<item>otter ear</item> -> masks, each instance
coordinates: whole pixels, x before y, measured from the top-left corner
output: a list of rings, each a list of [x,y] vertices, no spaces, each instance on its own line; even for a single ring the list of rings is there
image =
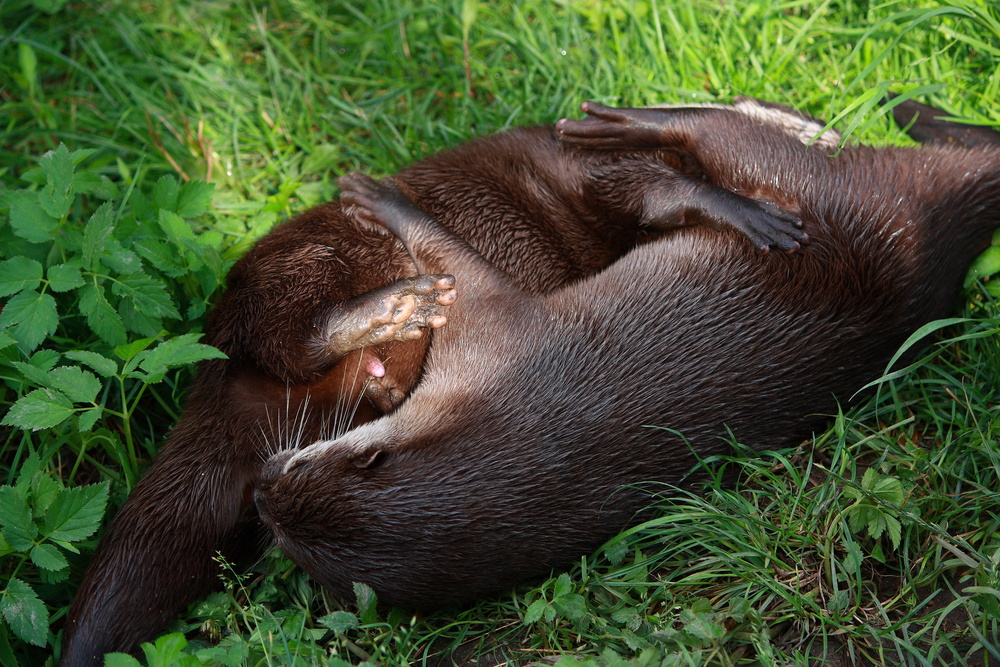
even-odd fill
[[[350,455],[348,460],[354,466],[360,469],[375,469],[381,466],[389,456],[388,452],[373,447],[360,452]]]

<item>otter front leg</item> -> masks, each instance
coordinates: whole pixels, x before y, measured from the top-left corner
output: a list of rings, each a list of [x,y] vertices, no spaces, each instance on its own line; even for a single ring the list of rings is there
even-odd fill
[[[423,275],[401,280],[389,285],[335,305],[318,326],[320,333],[310,342],[317,362],[322,365],[332,364],[352,351],[364,349],[362,365],[368,378],[363,391],[371,403],[382,412],[387,412],[399,404],[405,396],[399,389],[383,383],[386,373],[382,358],[367,349],[391,341],[417,340],[429,329],[439,328],[448,323],[443,311],[456,300],[455,277],[448,275]]]
[[[317,341],[319,354],[335,360],[352,351],[394,340],[412,340],[420,338],[427,329],[441,328],[448,321],[442,311],[456,300],[455,277],[450,275],[423,275],[399,281],[337,305],[322,325],[322,333]]]
[[[341,201],[355,207],[354,214],[358,220],[390,232],[401,240],[421,273],[447,273],[455,275],[467,293],[488,292],[509,285],[508,278],[463,240],[441,227],[417,206],[388,179],[377,182],[362,173],[354,172],[337,180],[342,190]]]

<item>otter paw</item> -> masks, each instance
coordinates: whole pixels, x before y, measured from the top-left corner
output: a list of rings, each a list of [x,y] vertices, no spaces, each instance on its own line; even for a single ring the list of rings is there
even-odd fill
[[[667,142],[664,135],[669,126],[666,111],[655,109],[621,108],[610,107],[591,101],[587,101],[581,104],[581,110],[588,115],[581,120],[561,119],[555,124],[556,137],[563,142],[590,149],[651,149],[664,147]]]
[[[749,238],[756,248],[763,253],[767,253],[770,248],[776,248],[786,253],[794,253],[810,240],[803,228],[802,220],[797,216],[781,209],[771,200],[760,200],[746,199],[743,214],[732,219],[733,225]]]
[[[422,337],[427,329],[440,328],[448,322],[443,310],[456,301],[455,278],[450,275],[423,275],[401,280],[388,286],[357,297],[340,305],[327,321],[325,348],[330,352],[341,355],[351,351],[394,340],[413,340]]]

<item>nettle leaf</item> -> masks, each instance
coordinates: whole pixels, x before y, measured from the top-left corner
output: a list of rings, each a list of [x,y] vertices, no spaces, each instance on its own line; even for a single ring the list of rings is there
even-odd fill
[[[41,647],[45,646],[49,625],[49,616],[46,607],[31,587],[20,579],[14,578],[9,581],[6,589],[0,597],[0,609],[11,630],[21,639],[33,645]]]
[[[56,150],[47,152],[40,160],[40,165],[46,173],[47,180],[46,185],[39,198],[39,204],[50,215],[58,219],[62,219],[67,216],[74,200],[73,177],[73,163],[68,149],[63,143]]]
[[[54,545],[48,544],[41,544],[34,547],[30,553],[30,557],[33,563],[42,569],[50,571],[59,571],[67,568],[69,564],[65,557]]]
[[[119,276],[112,285],[112,292],[122,298],[124,302],[129,300],[137,312],[156,317],[168,317],[174,319],[179,319],[180,315],[175,306],[163,283],[141,273]]]
[[[171,278],[178,278],[188,273],[187,264],[179,260],[176,246],[161,239],[153,238],[135,240],[131,246],[155,268]]]
[[[82,350],[70,350],[63,355],[70,359],[83,363],[90,367],[103,377],[112,377],[117,374],[118,367],[117,363],[113,360],[94,352]]]
[[[138,366],[152,376],[160,376],[170,368],[181,366],[207,359],[220,358],[227,358],[225,354],[216,348],[196,342],[203,334],[186,334],[169,339],[151,350],[142,352],[136,357],[140,359]]]
[[[101,286],[92,284],[82,287],[79,292],[80,300],[80,310],[86,315],[89,326],[102,340],[111,345],[120,345],[126,342],[126,330],[121,318],[108,301]]]
[[[184,219],[174,212],[164,209],[160,209],[158,217],[158,223],[164,234],[179,247],[183,247],[183,240],[193,240],[195,235],[189,224]]]
[[[105,655],[104,667],[143,667],[141,662],[136,658],[131,655],[123,653],[109,653]]]
[[[116,184],[105,176],[88,171],[74,172],[73,181],[73,188],[77,194],[92,194],[100,199],[107,200],[115,198],[119,195],[119,190]]]
[[[361,582],[353,582],[353,588],[359,610],[359,614],[362,622],[366,624],[374,622],[377,618],[377,596],[373,588]]]
[[[54,298],[50,295],[29,290],[21,292],[10,299],[0,314],[0,328],[8,328],[23,350],[32,351],[48,336],[55,332],[59,319]]]
[[[31,499],[30,506],[34,517],[42,517],[63,488],[60,482],[56,480],[48,474],[40,471],[32,476],[30,487],[31,493],[30,497]]]
[[[38,534],[38,528],[33,520],[31,510],[25,498],[20,494],[16,488],[9,486],[0,486],[0,528],[11,547],[21,552],[27,551],[34,545],[34,541]]]
[[[345,611],[335,611],[317,620],[319,624],[333,631],[338,634],[343,634],[351,630],[359,627],[360,622],[356,615]]]
[[[51,241],[59,220],[49,215],[39,203],[39,192],[20,191],[9,194],[10,204],[10,223],[15,235],[34,243],[43,243]]]
[[[158,637],[154,643],[143,643],[141,647],[149,665],[172,665],[178,662],[184,649],[188,642],[184,635],[179,632]],[[192,657],[190,659],[196,664],[201,664]]]
[[[85,282],[81,274],[80,266],[67,263],[52,266],[48,268],[47,275],[50,289],[56,292],[65,292],[83,286]]]
[[[63,366],[49,372],[50,385],[66,394],[73,401],[79,403],[95,403],[97,395],[102,387],[102,383],[90,372],[76,366]]]
[[[129,362],[135,360],[134,363],[127,364],[123,371],[127,372],[135,368],[141,359],[137,359],[137,356],[151,345],[160,336],[154,336],[133,341],[125,345],[119,345],[114,348],[114,354],[124,361]],[[161,331],[161,335],[167,333]]]
[[[153,189],[152,196],[152,202],[154,207],[160,209],[165,209],[169,211],[176,211],[179,188],[178,181],[173,176],[165,175],[158,180]]]
[[[97,270],[99,257],[106,249],[113,230],[113,210],[111,204],[106,202],[97,209],[88,221],[84,229],[83,258],[83,264],[85,268],[91,271]]]
[[[25,380],[36,386],[48,386],[48,372],[30,363],[24,362],[12,362],[12,364],[21,374]]]
[[[0,262],[0,297],[14,294],[24,290],[36,290],[41,281],[42,273],[42,265],[35,260],[25,257],[14,257]]]
[[[5,329],[0,329],[0,349],[4,349],[16,343],[16,341],[9,331]]]
[[[57,541],[73,542],[88,538],[98,529],[105,510],[108,498],[108,482],[64,489],[53,503],[45,517],[43,529],[48,538]]]
[[[548,607],[547,601],[544,598],[536,600],[527,607],[524,616],[524,624],[528,625],[533,624],[539,621]]]
[[[188,218],[200,215],[208,210],[214,190],[214,184],[201,181],[189,181],[181,186],[177,199],[175,212],[181,216]]]
[[[40,388],[33,391],[19,399],[13,405],[0,423],[24,429],[38,430],[55,426],[71,416],[74,412],[72,404],[67,397],[60,392],[49,388]]]
[[[79,431],[86,432],[91,430],[96,422],[102,416],[104,408],[100,406],[96,406],[78,414]]]
[[[107,242],[105,252],[100,255],[100,262],[106,266],[121,274],[132,274],[142,272],[142,264],[141,259],[136,253],[129,249],[124,248],[117,240],[111,239]]]

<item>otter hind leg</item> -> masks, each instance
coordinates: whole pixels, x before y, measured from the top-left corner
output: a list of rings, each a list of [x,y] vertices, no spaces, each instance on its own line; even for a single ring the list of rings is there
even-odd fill
[[[809,240],[799,216],[781,209],[772,201],[747,197],[705,181],[661,167],[656,179],[647,180],[642,188],[642,221],[655,228],[667,229],[697,224],[718,228],[730,228],[742,233],[761,253],[773,248],[793,253]],[[652,150],[665,148],[685,152],[697,156],[697,145],[690,122],[698,114],[732,113],[724,109],[653,109],[613,108],[586,101],[581,108],[589,115],[581,120],[562,119],[556,124],[557,136],[564,142],[595,150]]]
[[[341,201],[353,207],[353,215],[361,222],[390,231],[401,240],[421,273],[452,273],[467,292],[477,293],[490,292],[500,287],[509,287],[509,281],[501,271],[487,261],[465,241],[440,226],[423,211],[388,179],[376,182],[365,174],[354,172],[337,180],[342,190]]]

